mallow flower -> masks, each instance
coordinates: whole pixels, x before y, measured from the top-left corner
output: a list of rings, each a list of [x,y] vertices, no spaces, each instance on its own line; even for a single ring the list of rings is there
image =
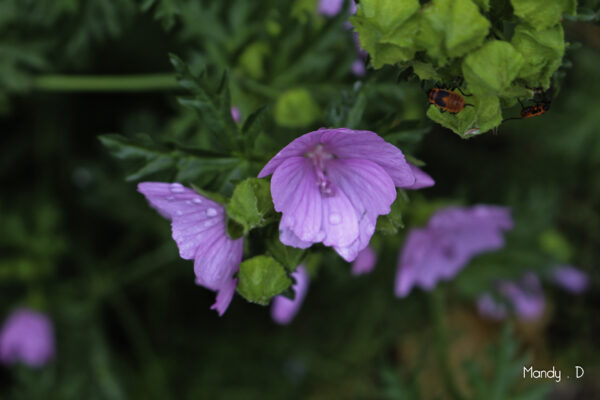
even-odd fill
[[[138,184],[138,191],[144,195],[150,204],[154,208],[164,217],[171,220],[172,235],[178,247],[181,259],[194,260],[194,269],[197,284],[217,292],[216,302],[210,309],[216,309],[220,316],[226,311],[233,297],[237,281],[233,276],[237,271],[243,255],[243,238],[231,240],[226,232],[225,210],[223,206],[178,183],[145,182]]]
[[[271,310],[271,317],[276,323],[284,325],[291,322],[300,309],[306,295],[310,281],[308,273],[304,265],[299,265],[295,271],[290,275],[294,278],[295,282],[292,286],[295,293],[295,296],[293,300],[281,295],[276,296],[272,301]]]
[[[589,278],[587,274],[580,270],[570,265],[560,265],[551,269],[549,273],[549,278],[551,282],[565,290],[572,293],[577,294],[584,292],[587,288],[589,284]]]
[[[519,319],[526,320],[535,320],[542,316],[545,309],[545,298],[539,278],[535,273],[529,271],[522,276],[519,280],[513,281],[501,280],[497,285],[497,291],[499,296],[504,302],[500,302],[489,293],[485,293],[478,298],[477,303],[477,307],[480,314],[488,319],[501,320],[505,318],[510,308]]]
[[[430,219],[426,227],[413,229],[408,233],[399,256],[395,287],[395,294],[399,297],[406,297],[414,286],[418,286],[425,290],[432,290],[440,280],[450,280],[475,256],[481,253],[497,250],[504,246],[504,240],[503,233],[513,228],[513,223],[509,209],[503,207],[486,205],[478,205],[471,207],[447,207],[435,213]]]
[[[341,11],[343,4],[344,0],[319,0],[318,10],[319,14],[330,17],[337,15]]]
[[[14,310],[5,321],[0,331],[0,361],[4,364],[13,364],[19,362],[32,367],[40,367],[46,364],[53,359],[55,352],[55,343],[53,325],[50,319],[45,315],[39,312],[24,308]]]
[[[235,106],[232,106],[230,109],[231,116],[235,123],[240,123],[241,121],[241,113],[239,108]]]
[[[285,147],[267,163],[258,176],[262,178],[272,174],[271,183],[271,193],[275,210],[282,213],[279,229],[281,242],[291,247],[306,248],[318,242],[331,247],[348,262],[353,261],[361,250],[367,246],[374,232],[378,215],[388,214],[396,196],[396,187],[409,187],[415,184],[415,176],[400,150],[373,132],[342,128],[334,129],[322,129],[300,136]]]
[[[370,273],[374,268],[376,264],[377,260],[377,254],[371,246],[367,246],[367,247],[360,251],[357,257],[352,265],[352,274],[356,276]]]

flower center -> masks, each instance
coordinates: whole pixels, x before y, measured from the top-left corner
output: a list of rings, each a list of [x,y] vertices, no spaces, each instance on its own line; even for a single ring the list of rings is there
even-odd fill
[[[306,153],[305,156],[309,158],[312,162],[317,176],[317,185],[319,188],[320,192],[323,196],[330,197],[335,195],[335,188],[333,184],[327,176],[326,164],[328,160],[335,158],[335,155],[327,151],[322,144],[317,144],[313,150]]]

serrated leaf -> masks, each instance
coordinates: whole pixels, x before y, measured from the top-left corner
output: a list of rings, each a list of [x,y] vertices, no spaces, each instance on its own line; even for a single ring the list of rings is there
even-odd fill
[[[222,149],[229,150],[238,150],[240,145],[239,131],[237,126],[231,115],[231,110],[228,75],[226,71],[223,72],[215,87],[213,80],[206,76],[204,72],[198,76],[194,75],[183,61],[172,53],[169,58],[175,70],[178,84],[192,93],[192,97],[184,97],[177,99],[181,104],[194,110],[198,113],[207,129],[212,135],[215,143],[219,144]]]
[[[291,285],[292,281],[288,276],[284,267],[271,256],[260,255],[244,261],[240,265],[238,275],[238,280],[237,291],[241,295],[248,301],[262,305],[267,305],[271,298],[283,292]]]
[[[320,108],[313,98],[309,91],[303,88],[296,88],[285,91],[278,98],[275,107],[275,120],[280,126],[292,128],[304,127],[309,125],[318,119],[320,115]]]
[[[270,116],[269,110],[269,106],[264,106],[259,108],[248,116],[245,121],[242,128],[242,132],[244,140],[246,147],[250,147],[254,144],[256,139],[260,133],[264,131]]]
[[[576,6],[576,0],[547,0],[543,1],[535,0],[511,0],[515,15],[517,16],[537,30],[544,30],[559,23],[563,13],[574,14]]]
[[[244,234],[255,228],[264,226],[274,221],[276,216],[270,192],[270,186],[269,182],[263,179],[255,178],[249,178],[236,185],[231,198],[226,207],[227,215],[236,222],[243,227]]]

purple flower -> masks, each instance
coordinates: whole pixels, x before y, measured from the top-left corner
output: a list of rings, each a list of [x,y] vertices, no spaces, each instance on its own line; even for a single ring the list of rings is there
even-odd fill
[[[408,234],[399,258],[395,287],[396,296],[403,297],[408,295],[413,286],[419,286],[427,291],[434,288],[438,281],[452,279],[475,256],[481,253],[501,249],[504,245],[503,232],[512,228],[513,222],[509,210],[503,207],[483,205],[469,207],[448,207],[437,212],[430,219],[428,225],[424,228],[412,229]]]
[[[55,343],[52,323],[46,315],[29,309],[21,308],[14,311],[5,321],[0,332],[0,362],[7,364],[13,364],[17,362],[23,363],[31,367],[41,367],[53,359],[55,352]]]
[[[144,182],[138,185],[138,191],[145,195],[151,206],[166,218],[171,220],[173,238],[177,244],[181,258],[188,260],[194,259],[194,269],[197,284],[218,292],[216,302],[210,309],[216,309],[221,316],[228,307],[235,291],[236,281],[233,276],[237,271],[243,255],[243,239],[231,240],[226,233],[225,214],[223,206],[178,183]]]
[[[288,246],[306,248],[319,242],[331,247],[348,262],[353,261],[361,250],[365,248],[374,232],[377,216],[391,212],[390,207],[396,197],[395,187],[409,187],[414,184],[415,178],[401,151],[385,141],[374,132],[349,130],[345,128],[333,129],[323,128],[297,138],[281,150],[259,173],[259,178],[272,174],[271,191],[275,209],[283,214],[279,227],[281,241]]]
[[[490,293],[485,293],[477,299],[477,304],[478,312],[484,317],[490,319],[499,321],[505,319],[507,314],[507,310],[505,304],[499,302],[494,299]]]
[[[365,68],[363,60],[359,59],[356,59],[352,64],[352,73],[357,77],[363,77],[366,73],[366,68]]]
[[[432,177],[419,168],[409,162],[409,165],[415,177],[415,183],[409,187],[404,188],[410,190],[415,190],[430,187],[435,185],[435,182]]]
[[[550,271],[549,277],[552,282],[563,289],[575,294],[579,294],[586,290],[589,284],[589,278],[586,273],[572,266],[566,265],[560,265],[562,266],[557,266]]]
[[[320,0],[319,3],[318,10],[319,14],[330,17],[337,15],[341,11],[343,4],[344,0]]]
[[[233,107],[230,108],[231,115],[235,123],[239,123],[241,120],[241,113],[238,107],[233,106]]]
[[[375,251],[369,246],[360,251],[352,266],[352,274],[356,276],[369,273],[373,270],[376,264],[377,259],[377,255]]]
[[[545,299],[540,281],[537,275],[532,272],[526,272],[522,278],[516,281],[500,281],[497,285],[497,290],[501,298],[505,300],[506,304],[498,302],[488,293],[482,295],[477,302],[479,313],[483,316],[491,319],[500,320],[505,318],[507,314],[507,303],[514,312],[516,316],[524,320],[535,320],[542,316],[545,309]]]
[[[309,285],[309,276],[304,266],[300,265],[291,275],[296,281],[293,286],[295,296],[293,300],[281,295],[276,296],[273,300],[271,308],[271,314],[272,318],[276,323],[284,325],[290,323],[300,309],[307,292]]]

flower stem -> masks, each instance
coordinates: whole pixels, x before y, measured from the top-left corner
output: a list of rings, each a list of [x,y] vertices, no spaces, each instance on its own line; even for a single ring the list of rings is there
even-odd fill
[[[68,92],[125,92],[148,91],[155,91],[176,89],[179,87],[174,74],[168,73],[161,73],[159,74],[129,75],[42,75],[34,79],[33,84],[33,89],[41,91]]]
[[[456,400],[466,400],[457,387],[452,368],[450,364],[448,351],[449,347],[448,331],[445,318],[444,299],[442,289],[437,289],[430,293],[429,298],[430,313],[434,329],[436,350],[438,354],[442,376],[449,395]]]

